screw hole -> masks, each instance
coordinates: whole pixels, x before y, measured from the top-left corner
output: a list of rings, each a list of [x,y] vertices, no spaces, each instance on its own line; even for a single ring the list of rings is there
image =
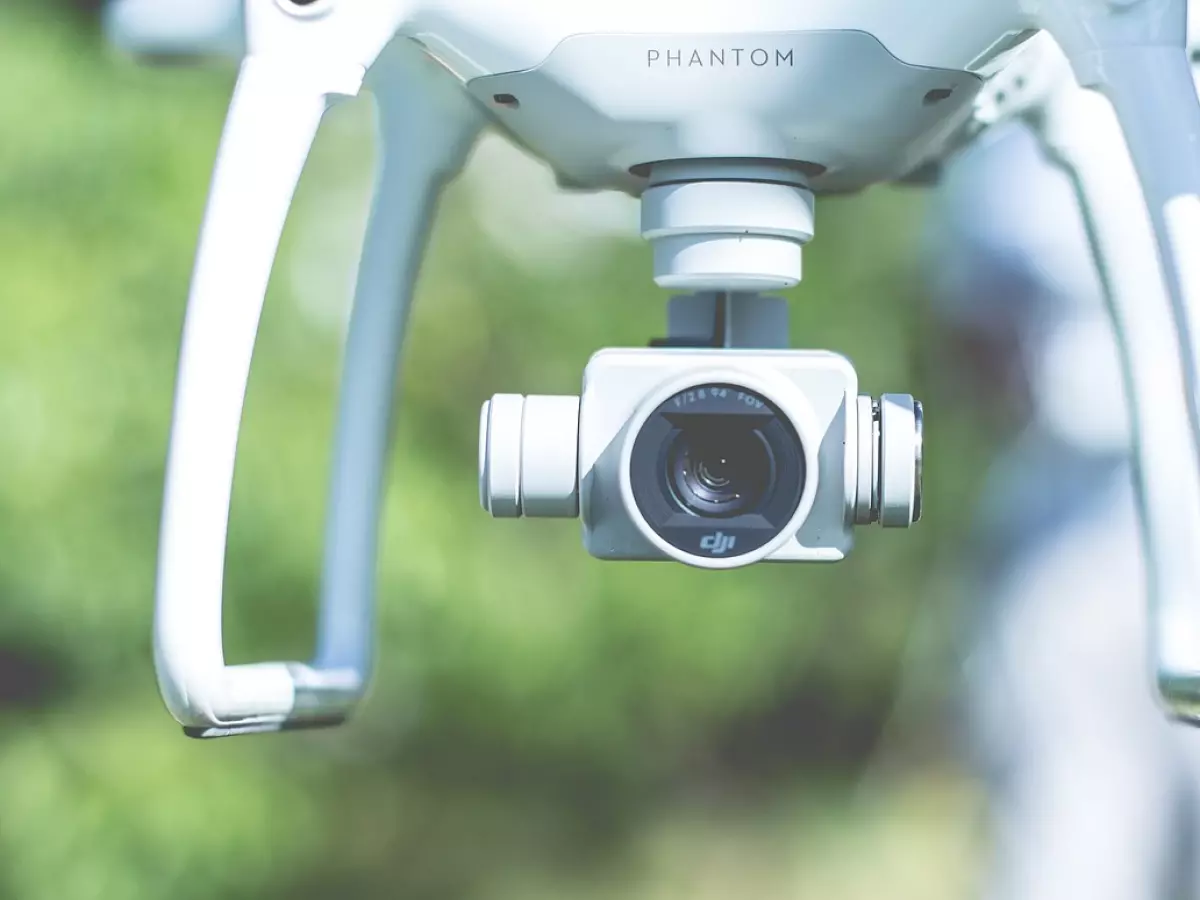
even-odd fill
[[[506,93],[494,94],[493,100],[496,105],[511,109],[518,109],[520,106],[520,101],[514,95]]]
[[[951,96],[953,89],[945,88],[931,89],[924,95],[923,104],[929,106],[939,103]]]

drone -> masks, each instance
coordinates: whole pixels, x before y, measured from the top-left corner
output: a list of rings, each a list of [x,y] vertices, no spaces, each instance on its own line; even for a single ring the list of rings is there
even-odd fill
[[[597,559],[676,562],[719,571],[764,562],[835,562],[849,555],[858,526],[911,527],[922,517],[923,407],[908,394],[860,395],[855,366],[836,352],[788,348],[788,306],[776,293],[801,283],[804,249],[816,232],[816,198],[935,176],[940,162],[1002,120],[1024,118],[1076,183],[1117,332],[1135,435],[1136,479],[1150,579],[1155,677],[1165,711],[1182,721],[1200,721],[1200,416],[1193,311],[1200,308],[1200,265],[1186,251],[1200,244],[1200,107],[1189,61],[1186,0],[760,0],[734,5],[655,0],[529,5],[471,0],[246,0],[246,47],[217,159],[187,306],[167,466],[153,634],[158,682],[167,707],[189,736],[205,738],[336,725],[348,718],[370,681],[379,524],[397,369],[415,282],[441,190],[458,174],[481,131],[494,127],[547,163],[566,190],[625,192],[641,201],[641,234],[653,247],[653,281],[669,295],[666,335],[643,347],[602,349],[587,363],[578,396],[494,395],[480,412],[479,478],[481,506],[495,518],[579,518],[586,550]],[[266,287],[297,183],[327,108],[365,91],[376,100],[380,161],[345,349],[329,502],[317,652],[313,661],[225,665],[221,631],[226,531],[242,409]],[[1108,201],[1116,189],[1145,197],[1135,216]]]

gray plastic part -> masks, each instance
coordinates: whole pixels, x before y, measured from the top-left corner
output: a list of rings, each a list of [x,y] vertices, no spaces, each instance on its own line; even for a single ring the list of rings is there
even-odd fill
[[[725,293],[699,293],[672,297],[668,306],[668,330],[672,344],[690,341],[695,345],[707,345],[714,335],[714,326],[718,321],[718,303],[722,307],[720,314],[723,319],[723,339],[719,347],[748,349],[789,349],[789,313],[787,300],[782,297],[757,294]]]
[[[306,720],[293,719],[284,721],[266,721],[256,724],[251,723],[224,728],[214,727],[184,727],[183,731],[186,737],[201,740],[205,740],[259,734],[267,734],[306,730],[315,730],[338,727],[346,722],[347,718],[344,714]]]

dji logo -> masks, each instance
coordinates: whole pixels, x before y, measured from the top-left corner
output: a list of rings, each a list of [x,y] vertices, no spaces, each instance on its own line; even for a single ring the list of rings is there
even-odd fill
[[[721,555],[734,548],[736,542],[736,538],[725,534],[721,532],[716,532],[701,539],[700,544],[701,549],[709,552],[715,555]]]

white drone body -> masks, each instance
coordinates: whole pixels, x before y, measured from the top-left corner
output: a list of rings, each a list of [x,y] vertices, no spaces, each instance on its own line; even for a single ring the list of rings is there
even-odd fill
[[[1091,194],[1101,171],[1145,192],[1146,220],[1113,222],[1089,204],[1124,343],[1137,419],[1143,498],[1159,619],[1158,682],[1174,713],[1189,716],[1200,689],[1200,533],[1200,432],[1188,301],[1200,295],[1184,246],[1200,243],[1200,111],[1186,54],[1185,0],[763,0],[721,5],[668,0],[609,0],[595,4],[497,3],[487,0],[248,0],[247,47],[218,159],[188,306],[165,491],[155,627],[156,663],[166,705],[189,734],[208,737],[340,722],[365,691],[370,668],[378,524],[397,364],[415,279],[439,191],[457,173],[480,130],[494,124],[549,163],[565,187],[622,191],[640,197],[658,285],[676,292],[666,346],[598,353],[579,398],[496,397],[485,407],[481,432],[481,499],[496,515],[582,515],[587,549],[603,558],[671,559],[718,569],[759,560],[840,559],[855,524],[909,525],[920,515],[920,406],[908,396],[859,397],[852,366],[834,354],[783,350],[787,307],[762,294],[800,281],[802,247],[815,233],[815,198],[908,177],[951,151],[998,115],[1040,114],[1047,140]],[[224,665],[221,616],[226,527],[241,411],[263,299],[292,196],[323,115],[331,103],[365,89],[376,97],[382,151],[375,201],[363,252],[347,346],[331,489],[318,652],[313,662]],[[792,493],[764,541],[743,555],[743,532],[703,531],[675,540],[669,511],[642,504],[656,490],[664,503],[707,505],[750,529],[758,512],[732,501],[668,436],[696,427],[721,437],[738,402],[750,410],[743,442]],[[1078,83],[1105,92],[1115,108],[1113,143],[1095,153],[1069,139]],[[637,434],[659,426],[661,482],[637,488]],[[1033,78],[1051,52],[1037,49],[1043,29],[1064,50],[1073,72]],[[1168,533],[1155,527],[1182,506],[1195,510],[1195,528]],[[1008,74],[1020,103],[1000,103],[994,87]]]

